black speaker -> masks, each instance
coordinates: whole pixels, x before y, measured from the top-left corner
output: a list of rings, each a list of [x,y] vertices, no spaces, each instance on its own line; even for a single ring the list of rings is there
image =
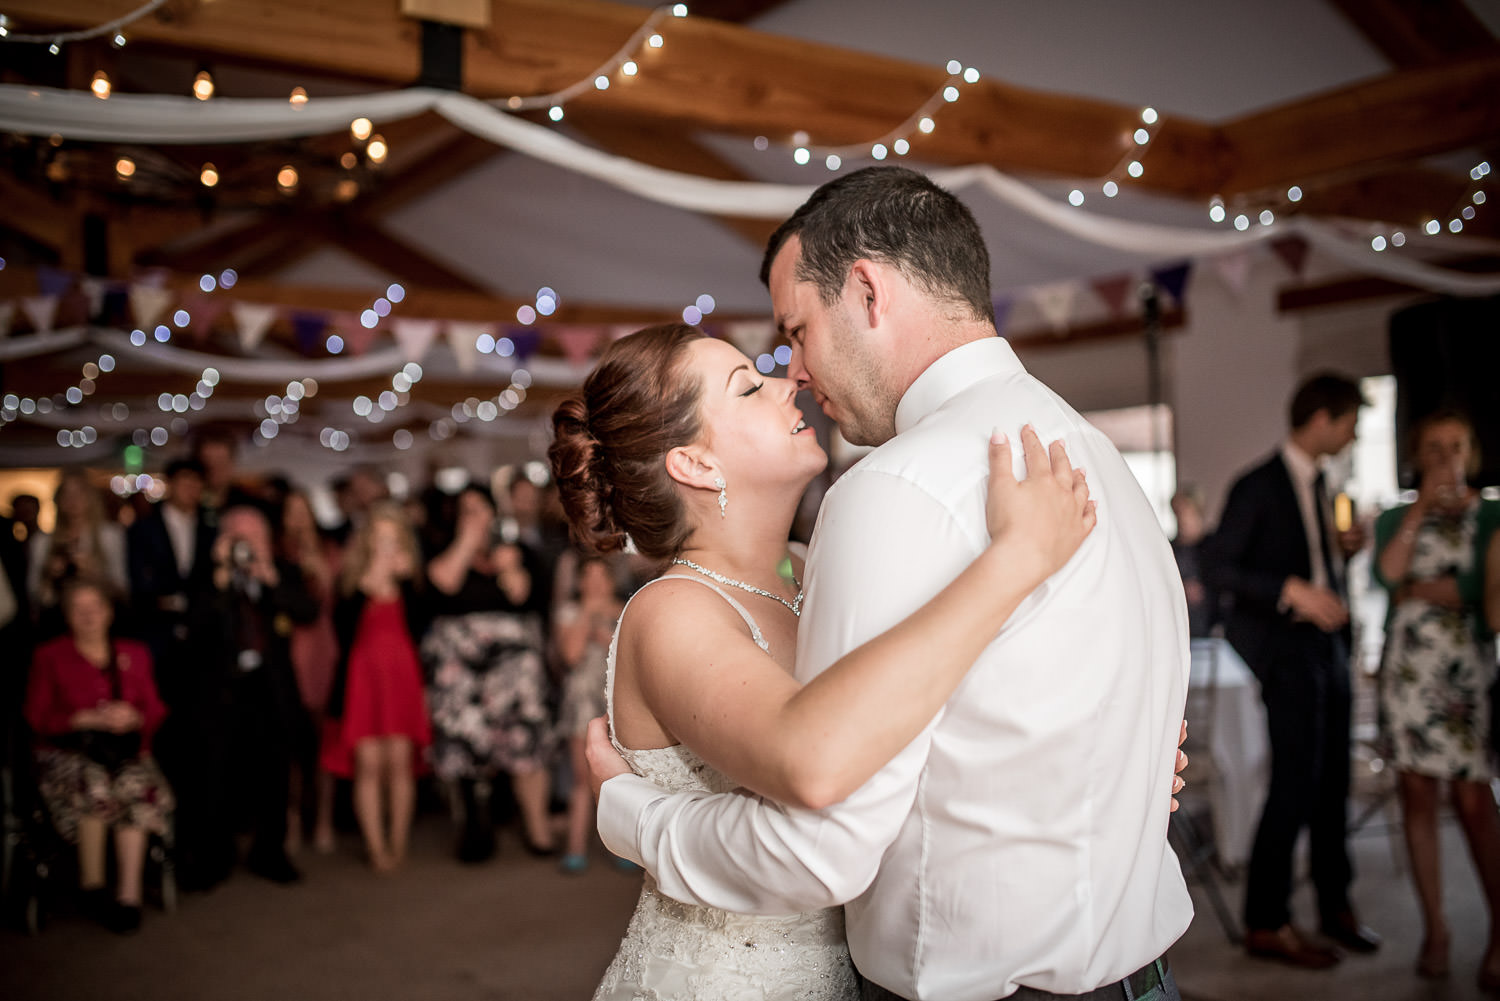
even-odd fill
[[[1500,485],[1500,297],[1477,299],[1447,299],[1416,305],[1394,313],[1390,321],[1390,355],[1397,385],[1396,420],[1398,463],[1404,485],[1411,485],[1410,430],[1418,420],[1437,410],[1451,408],[1462,411],[1473,423],[1481,447],[1482,466],[1474,482],[1477,486]]]

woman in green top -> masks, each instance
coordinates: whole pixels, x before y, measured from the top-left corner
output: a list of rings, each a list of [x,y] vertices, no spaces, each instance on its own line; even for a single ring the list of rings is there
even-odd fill
[[[1485,989],[1500,987],[1500,938],[1494,920],[1500,905],[1500,820],[1491,788],[1488,691],[1496,670],[1493,638],[1485,621],[1483,596],[1487,551],[1500,519],[1500,502],[1482,500],[1467,481],[1479,464],[1473,425],[1462,414],[1446,411],[1424,418],[1415,428],[1413,453],[1419,492],[1416,502],[1384,512],[1376,522],[1375,576],[1391,595],[1380,683],[1380,713],[1398,774],[1406,838],[1426,933],[1416,969],[1425,977],[1443,977],[1448,971],[1449,932],[1442,912],[1437,823],[1440,782],[1449,781],[1453,803],[1477,866],[1491,916],[1490,940],[1478,978]]]

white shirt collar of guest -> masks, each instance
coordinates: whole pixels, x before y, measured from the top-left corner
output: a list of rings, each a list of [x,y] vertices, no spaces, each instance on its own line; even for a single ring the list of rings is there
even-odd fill
[[[1290,472],[1298,483],[1310,485],[1315,481],[1321,470],[1317,459],[1309,455],[1289,439],[1283,443],[1281,452]]]
[[[981,338],[956,347],[933,362],[909,387],[899,403],[895,417],[896,434],[905,433],[956,395],[979,381],[1007,371],[1023,375],[1025,370],[1008,342],[999,336]]]

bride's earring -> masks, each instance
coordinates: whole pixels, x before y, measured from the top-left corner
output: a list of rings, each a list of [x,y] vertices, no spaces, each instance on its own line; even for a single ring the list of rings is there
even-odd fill
[[[717,476],[714,481],[714,486],[718,487],[718,505],[722,519],[726,517],[727,501],[727,487],[726,482],[722,476]]]

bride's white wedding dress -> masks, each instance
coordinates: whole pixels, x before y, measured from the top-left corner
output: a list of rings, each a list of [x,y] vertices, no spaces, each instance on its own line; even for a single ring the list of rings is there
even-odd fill
[[[594,996],[594,1001],[847,1001],[858,998],[857,982],[846,944],[842,908],[780,917],[752,916],[681,903],[662,894],[649,873],[620,947]],[[622,747],[614,735],[613,701],[618,626],[608,654],[606,690],[611,740],[634,772],[670,792],[694,790],[725,793],[735,785],[683,745],[637,751]],[[741,614],[760,649],[769,650],[755,621],[740,603],[704,578],[670,574],[660,579],[692,580],[714,589]]]

